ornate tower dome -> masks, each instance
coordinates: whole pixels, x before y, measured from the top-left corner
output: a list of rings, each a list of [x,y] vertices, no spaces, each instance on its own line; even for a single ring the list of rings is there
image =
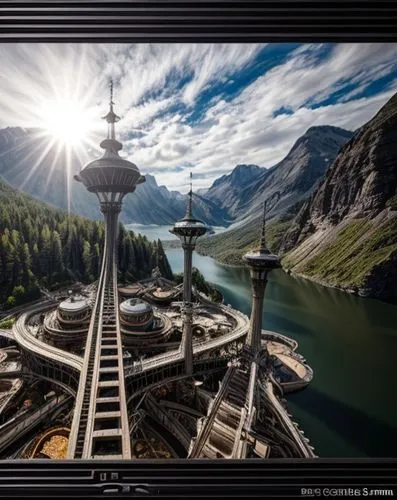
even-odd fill
[[[266,226],[267,206],[270,200],[274,198],[279,199],[280,195],[277,192],[264,202],[262,228],[259,249],[246,253],[243,257],[244,262],[249,266],[250,270],[253,297],[249,331],[246,342],[257,356],[261,348],[262,317],[263,313],[263,302],[265,290],[268,279],[268,275],[270,271],[281,267],[280,259],[278,255],[271,254],[266,245]]]
[[[137,166],[133,163],[119,156],[119,152],[122,148],[122,144],[115,139],[115,123],[121,119],[114,113],[113,106],[113,85],[111,81],[110,88],[110,108],[108,113],[103,118],[108,122],[108,137],[99,144],[105,151],[102,157],[94,160],[85,165],[78,175],[74,176],[76,180],[83,182],[89,191],[97,193],[100,202],[117,202],[121,200],[125,194],[135,191],[136,185],[145,182],[145,177],[141,175]]]
[[[190,190],[188,194],[188,200],[186,212],[184,218],[174,224],[173,228],[169,231],[179,237],[182,243],[182,246],[185,250],[185,247],[192,247],[193,251],[197,241],[197,238],[205,234],[207,230],[207,226],[199,220],[193,217],[192,208],[192,198],[193,194],[192,187],[192,175],[190,172]]]
[[[61,324],[71,325],[76,324],[80,324],[89,319],[91,309],[90,308],[87,298],[82,296],[78,294],[74,294],[67,299],[60,303],[58,307],[58,319]]]
[[[137,298],[131,298],[121,303],[119,307],[120,309],[120,316],[122,321],[132,327],[134,327],[138,330],[143,330],[148,328],[152,325],[153,321],[153,309],[151,305],[145,301],[141,299]]]
[[[176,235],[181,241],[182,247],[184,251],[183,307],[182,311],[183,317],[183,328],[182,343],[185,361],[185,369],[187,374],[192,374],[193,366],[192,321],[192,304],[191,300],[192,294],[192,254],[195,248],[196,244],[198,238],[206,233],[207,229],[206,225],[202,222],[194,218],[192,212],[192,198],[193,194],[192,187],[192,173],[190,173],[190,190],[188,194],[188,200],[186,213],[184,217],[181,221],[176,222],[170,232]]]

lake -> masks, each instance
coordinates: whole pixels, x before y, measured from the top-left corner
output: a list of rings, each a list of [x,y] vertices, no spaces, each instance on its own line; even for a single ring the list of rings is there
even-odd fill
[[[178,240],[178,237],[177,237],[168,231],[173,226],[169,225],[147,225],[132,223],[125,225],[126,229],[131,230],[137,233],[141,233],[147,236],[147,238],[151,240],[155,240],[160,239],[164,241],[171,240]],[[221,226],[213,226],[212,228],[216,234],[223,231],[227,229]]]
[[[305,390],[287,396],[289,407],[294,418],[305,432],[319,457],[397,457],[397,403],[396,399],[397,375],[397,306],[374,299],[365,299],[288,275],[281,270],[271,272],[265,295],[263,319],[263,328],[280,332],[296,339],[299,343],[298,352],[304,356],[314,371],[314,380]],[[251,307],[251,297],[249,273],[247,269],[221,265],[212,259],[195,253],[193,257],[193,265],[198,267],[207,280],[216,285],[225,297],[225,303],[249,315]],[[166,249],[167,256],[174,272],[181,272],[183,268],[183,255],[181,249]]]

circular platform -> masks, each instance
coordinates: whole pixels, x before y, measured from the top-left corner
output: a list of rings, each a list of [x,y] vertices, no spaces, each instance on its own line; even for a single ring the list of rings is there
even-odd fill
[[[120,321],[126,328],[141,331],[145,331],[150,329],[153,323],[154,318],[152,306],[147,302],[139,298],[130,298],[121,303],[119,307],[120,313]]]

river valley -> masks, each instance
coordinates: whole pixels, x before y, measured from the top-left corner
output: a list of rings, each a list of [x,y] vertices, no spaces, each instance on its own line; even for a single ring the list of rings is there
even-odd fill
[[[265,296],[263,323],[265,329],[274,330],[294,338],[299,342],[298,352],[304,356],[314,371],[314,378],[309,387],[297,393],[287,395],[288,404],[294,418],[305,432],[319,457],[392,457],[396,455],[397,443],[397,400],[395,395],[397,384],[397,305],[373,299],[362,298],[337,290],[323,287],[306,280],[288,275],[280,269],[271,273]],[[194,253],[193,265],[199,268],[205,278],[222,292],[227,303],[249,315],[251,306],[251,297],[249,273],[247,269],[221,265],[211,258]],[[166,252],[173,271],[180,273],[183,269],[183,256],[181,248],[168,248]],[[165,239],[169,227],[142,226],[132,229],[146,234],[149,239],[159,237]]]

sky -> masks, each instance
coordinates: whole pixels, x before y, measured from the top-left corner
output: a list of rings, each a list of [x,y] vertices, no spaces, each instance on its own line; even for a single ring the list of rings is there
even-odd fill
[[[117,123],[116,132],[123,145],[122,155],[135,163],[143,174],[154,174],[158,182],[173,190],[188,191],[189,171],[193,173],[194,189],[209,187],[216,178],[231,171],[238,164],[254,164],[267,168],[273,166],[285,156],[298,138],[312,125],[330,125],[355,130],[371,118],[397,90],[397,44],[274,44],[0,44],[0,129],[8,126],[41,127],[44,114],[54,109],[54,98],[65,102],[73,121],[76,114],[75,128],[86,140],[79,146],[97,155],[96,145],[106,134],[106,124],[100,119],[107,111],[109,78],[113,78],[115,110],[122,119]],[[89,135],[82,125],[90,127]]]

